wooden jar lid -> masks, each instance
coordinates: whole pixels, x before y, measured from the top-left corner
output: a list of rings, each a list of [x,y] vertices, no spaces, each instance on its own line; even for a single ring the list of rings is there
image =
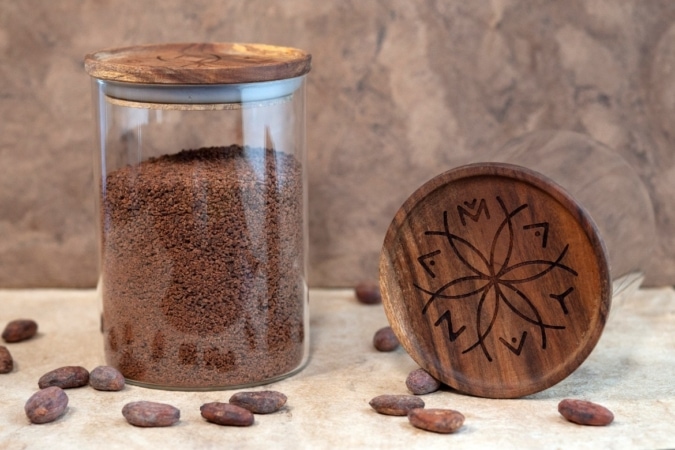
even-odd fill
[[[104,80],[134,83],[165,84],[227,84],[250,83],[279,80],[297,77],[309,72],[311,65],[311,55],[299,49],[259,44],[219,43],[172,43],[167,44],[143,45],[99,51],[85,56],[85,69],[90,76]]]
[[[439,175],[420,187],[400,208],[387,231],[380,260],[380,284],[386,316],[402,345],[415,361],[437,379],[458,390],[473,395],[492,398],[513,398],[535,393],[556,384],[575,370],[591,352],[601,335],[611,304],[611,284],[605,249],[593,223],[581,207],[564,190],[542,175],[525,168],[508,164],[484,163],[464,166]]]

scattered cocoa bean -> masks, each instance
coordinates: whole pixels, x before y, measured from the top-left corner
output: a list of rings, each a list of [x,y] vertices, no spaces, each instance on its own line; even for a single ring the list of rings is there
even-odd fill
[[[613,421],[614,417],[613,413],[608,409],[601,405],[588,401],[572,399],[563,399],[558,406],[558,410],[563,417],[569,421],[581,425],[604,426],[608,425]]]
[[[411,410],[408,414],[409,422],[414,426],[421,429],[438,433],[453,433],[462,427],[465,419],[464,415],[457,411],[448,409],[426,409],[418,408]]]
[[[200,407],[201,415],[208,421],[219,425],[236,426],[244,427],[252,425],[254,421],[253,413],[249,410],[233,404],[218,402],[205,403]]]
[[[38,326],[36,322],[30,319],[19,319],[8,322],[2,334],[2,338],[9,343],[14,343],[26,340],[34,337],[37,332]]]
[[[370,282],[360,282],[355,288],[355,295],[357,299],[360,303],[367,304],[378,304],[382,302],[381,293],[379,287],[376,283]]]
[[[370,406],[376,411],[381,414],[397,416],[405,416],[410,411],[417,408],[424,408],[425,404],[421,398],[410,395],[395,395],[388,394],[375,397],[369,402]]]
[[[89,383],[92,388],[102,391],[119,391],[125,388],[125,378],[118,370],[110,366],[99,366],[92,370],[89,376]]]
[[[174,425],[180,418],[180,410],[172,405],[161,403],[146,401],[138,401],[127,403],[122,410],[122,414],[129,424],[139,427],[164,427]]]
[[[432,376],[425,370],[420,368],[410,372],[406,379],[406,386],[414,395],[423,395],[437,391],[442,384]]]
[[[0,346],[0,374],[10,373],[13,369],[13,359],[8,349],[4,346]]]
[[[285,405],[287,398],[283,393],[275,391],[267,390],[266,391],[248,392],[242,392],[236,393],[229,398],[229,403],[246,409],[255,414],[267,414],[276,412]]]
[[[373,344],[375,348],[379,351],[384,352],[390,352],[396,350],[400,344],[398,340],[391,327],[387,326],[380,329],[376,332],[373,338]]]
[[[38,382],[39,387],[42,389],[52,386],[57,386],[63,389],[75,388],[84,386],[89,383],[89,372],[84,367],[78,366],[65,366],[53,370],[43,375]]]
[[[51,422],[59,418],[65,413],[68,403],[68,397],[62,389],[56,386],[52,386],[41,390],[35,393],[29,398],[24,407],[25,412],[30,421],[35,424],[41,424]]]

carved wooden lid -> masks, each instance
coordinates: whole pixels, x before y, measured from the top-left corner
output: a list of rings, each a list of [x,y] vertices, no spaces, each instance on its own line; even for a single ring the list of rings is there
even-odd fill
[[[99,79],[132,83],[169,84],[231,84],[270,81],[292,78],[308,73],[311,66],[311,55],[301,50],[292,48],[257,44],[225,43],[174,43],[136,46],[99,51],[85,56],[85,68],[89,75]]]
[[[535,393],[556,384],[575,370],[591,352],[601,335],[611,304],[611,284],[605,249],[593,223],[581,207],[555,183],[534,171],[508,164],[486,163],[464,166],[439,175],[420,187],[399,209],[386,235],[380,261],[380,283],[386,315],[402,345],[419,365],[445,384],[472,395],[494,398],[513,398]]]

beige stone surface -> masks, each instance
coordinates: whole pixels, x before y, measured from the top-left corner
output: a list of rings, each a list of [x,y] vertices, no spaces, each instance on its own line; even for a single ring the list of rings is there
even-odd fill
[[[145,2],[134,1],[62,0],[57,2],[0,0],[0,286],[92,286],[97,279],[91,151],[94,144],[89,82],[82,66],[83,54],[103,48],[150,42],[187,41],[251,41],[300,47],[313,53],[313,70],[309,77],[307,127],[310,168],[311,283],[315,286],[350,286],[362,278],[374,278],[383,234],[400,203],[420,184],[461,161],[502,146],[510,138],[541,127],[581,131],[612,147],[634,165],[648,187],[656,206],[660,245],[646,279],[651,286],[675,282],[675,162],[673,124],[675,120],[675,3],[665,0],[515,1],[511,0],[333,1],[289,0],[285,2],[216,0]]]
[[[51,424],[31,425],[22,411],[24,403],[37,389],[37,379],[49,370],[65,365],[82,365],[90,370],[104,362],[95,295],[93,290],[0,290],[0,325],[18,317],[31,317],[39,323],[39,333],[33,340],[7,345],[16,362],[15,371],[0,376],[0,447],[33,449],[108,448],[270,448],[293,449],[375,448],[392,449],[431,448],[485,448],[520,449],[563,448],[596,449],[675,448],[675,352],[675,291],[669,288],[639,291],[623,298],[623,303],[612,311],[612,316],[595,350],[574,373],[557,385],[526,398],[507,400],[484,399],[462,395],[447,388],[422,397],[428,407],[457,409],[466,416],[464,427],[452,435],[435,434],[412,428],[406,418],[378,415],[367,403],[378,394],[406,394],[405,376],[418,366],[400,349],[391,353],[378,353],[372,346],[372,335],[387,322],[381,307],[358,304],[350,290],[312,290],[310,294],[311,352],[308,367],[293,377],[259,389],[276,389],[288,395],[287,406],[276,414],[257,416],[251,428],[226,428],[207,423],[200,417],[199,406],[209,401],[227,401],[233,391],[197,392],[174,392],[127,386],[122,392],[99,392],[88,387],[66,390],[70,403],[64,416]],[[120,413],[124,404],[140,399],[170,403],[181,409],[181,421],[171,428],[141,429],[128,425]],[[600,403],[614,412],[615,420],[609,427],[585,427],[566,422],[557,412],[557,403],[564,398],[580,398]]]

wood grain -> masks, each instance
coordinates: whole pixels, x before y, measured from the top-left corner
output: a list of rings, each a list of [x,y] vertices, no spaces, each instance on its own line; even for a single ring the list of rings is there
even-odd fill
[[[416,362],[438,379],[463,392],[483,397],[510,398],[532,394],[555,384],[574,371],[590,353],[602,333],[611,302],[610,276],[605,249],[596,229],[585,212],[559,187],[535,172],[514,165],[490,163],[465,166],[437,176],[417,190],[398,211],[386,235],[380,262],[380,280],[385,312],[400,342]]]
[[[301,50],[292,48],[260,44],[232,43],[173,43],[167,44],[142,45],[105,50],[85,55],[85,70],[93,77],[107,80],[134,83],[173,84],[228,84],[262,82],[292,78],[306,74],[311,68],[311,55]]]

